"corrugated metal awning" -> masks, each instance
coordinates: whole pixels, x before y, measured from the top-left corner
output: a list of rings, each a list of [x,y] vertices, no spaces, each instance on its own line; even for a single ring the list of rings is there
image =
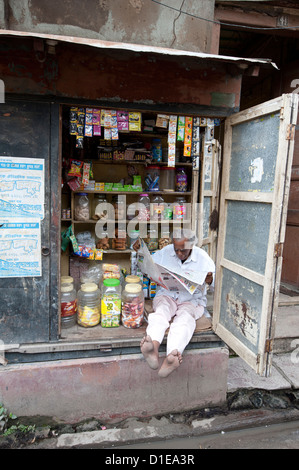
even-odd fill
[[[249,58],[245,58],[212,54],[167,48],[138,44],[125,43],[106,41],[102,40],[70,36],[57,35],[41,33],[7,30],[0,30],[0,36],[30,37],[53,41],[71,43],[80,45],[84,45],[96,48],[110,50],[121,50],[130,51],[138,53],[150,53],[170,56],[185,57],[190,57],[201,60],[207,60],[240,64],[255,65],[270,65],[277,69],[278,69],[277,65],[269,59]]]

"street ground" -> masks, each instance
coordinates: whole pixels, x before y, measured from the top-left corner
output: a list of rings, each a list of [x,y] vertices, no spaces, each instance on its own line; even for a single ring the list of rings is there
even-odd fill
[[[292,422],[285,422],[276,424],[238,430],[227,432],[220,432],[203,436],[179,438],[180,439],[160,440],[155,442],[151,442],[115,447],[114,445],[113,450],[124,449],[128,450],[132,449],[155,450],[163,449],[167,450],[172,449],[178,450],[197,449],[266,449],[299,449],[299,420]]]

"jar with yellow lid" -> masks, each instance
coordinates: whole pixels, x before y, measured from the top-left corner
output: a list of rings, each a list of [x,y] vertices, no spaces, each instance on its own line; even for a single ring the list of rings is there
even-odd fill
[[[127,275],[125,278],[125,284],[140,284],[141,286],[141,280],[139,276],[135,275],[134,275],[130,274],[132,275]]]
[[[100,302],[101,300],[100,291],[95,283],[85,283],[81,285],[81,288],[78,293],[78,299],[77,322],[78,324],[84,327],[92,327],[97,325],[100,321]]]
[[[122,325],[127,328],[137,328],[141,326],[143,321],[144,313],[144,297],[142,288],[141,284],[135,284],[127,283],[123,291],[122,296]]]

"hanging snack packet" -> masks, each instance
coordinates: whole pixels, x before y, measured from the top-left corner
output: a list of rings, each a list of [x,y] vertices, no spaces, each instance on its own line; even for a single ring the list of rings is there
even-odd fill
[[[78,108],[76,107],[72,107],[70,110],[70,135],[77,135],[77,126],[78,122],[77,115]]]
[[[70,161],[71,167],[68,173],[68,176],[81,177],[81,170],[83,166],[83,162],[78,160],[72,159]]]
[[[84,163],[83,168],[82,184],[84,185],[88,185],[89,181],[90,171],[90,163]]]
[[[129,112],[129,130],[132,131],[141,131],[141,113],[139,112]]]
[[[179,116],[178,119],[178,123],[177,140],[180,141],[184,142],[185,130],[185,116]]]

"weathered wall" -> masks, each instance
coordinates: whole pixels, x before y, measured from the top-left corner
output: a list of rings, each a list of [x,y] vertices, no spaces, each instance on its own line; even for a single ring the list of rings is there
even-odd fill
[[[185,105],[196,106],[196,110],[206,115],[222,116],[230,114],[238,109],[239,105],[242,75],[237,66],[229,63],[184,57],[179,58],[149,53],[137,53],[128,51],[97,49],[92,47],[60,42],[55,49],[55,54],[50,54],[36,50],[34,38],[8,38],[2,37],[0,41],[1,60],[0,67],[0,77],[4,80],[6,93],[17,93],[31,95],[54,95],[59,97],[82,98],[100,102],[111,101],[118,105],[129,103],[140,105],[163,105],[164,109],[168,105],[180,106]]]
[[[0,0],[0,28],[6,29],[47,33],[100,39],[102,40],[150,45],[210,53],[212,37],[212,23],[198,19],[189,14],[212,20],[214,16],[214,0],[170,0],[162,2],[178,10],[187,11],[189,15],[159,5],[151,0],[74,0],[70,1],[52,0]]]

